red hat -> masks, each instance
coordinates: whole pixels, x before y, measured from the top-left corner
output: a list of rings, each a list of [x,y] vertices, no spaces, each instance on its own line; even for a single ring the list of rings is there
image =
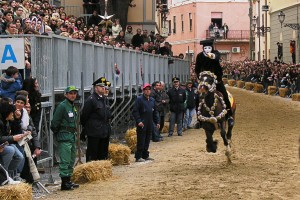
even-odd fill
[[[145,84],[144,84],[142,89],[144,90],[145,89],[148,87],[151,89],[151,85],[147,83]]]

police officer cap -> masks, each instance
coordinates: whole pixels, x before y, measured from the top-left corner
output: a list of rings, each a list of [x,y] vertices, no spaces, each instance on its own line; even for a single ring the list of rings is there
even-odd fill
[[[78,89],[75,87],[77,86],[72,85],[68,86],[65,90],[65,93],[70,93],[68,92],[74,91],[78,92]]]
[[[203,45],[203,47],[206,46],[213,46],[214,42],[214,40],[212,39],[207,39],[209,40],[204,40],[200,41],[200,45]]]
[[[172,80],[172,82],[180,81],[181,80],[177,77],[173,77]]]
[[[105,86],[110,87],[111,87],[111,83],[108,81],[106,81],[105,84]]]
[[[189,79],[186,83],[186,85],[191,84],[192,84],[194,83],[190,80]]]
[[[101,77],[95,81],[92,85],[95,86],[103,86],[104,87],[106,83],[106,78],[105,77]]]

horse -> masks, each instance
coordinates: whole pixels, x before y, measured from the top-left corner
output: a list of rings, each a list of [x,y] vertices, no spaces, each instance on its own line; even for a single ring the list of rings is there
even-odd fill
[[[213,139],[213,133],[220,127],[220,133],[226,148],[226,153],[225,154],[227,157],[229,162],[231,162],[231,138],[232,134],[233,124],[231,125],[227,123],[226,114],[227,114],[226,105],[223,99],[223,95],[220,92],[216,91],[217,77],[212,72],[208,71],[200,72],[199,79],[199,83],[198,87],[199,97],[200,100],[197,115],[202,127],[205,131],[206,135],[206,148],[207,152],[217,153],[217,149],[218,141]],[[232,105],[233,117],[234,119],[236,107],[233,98],[231,94],[229,94],[229,100],[231,100]],[[228,129],[226,133],[226,125],[228,125]]]

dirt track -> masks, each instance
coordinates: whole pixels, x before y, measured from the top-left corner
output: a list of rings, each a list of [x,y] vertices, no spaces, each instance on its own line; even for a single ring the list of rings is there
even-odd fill
[[[219,142],[219,148],[216,154],[208,154],[205,150],[205,137],[203,129],[199,130],[188,130],[183,137],[174,136],[166,139],[162,143],[150,143],[151,157],[155,158],[155,162],[132,164],[128,166],[113,167],[113,179],[108,181],[82,185],[79,189],[71,192],[65,192],[57,191],[47,197],[47,199],[134,199],[217,199],[300,199],[300,165],[298,151],[300,125],[299,127],[300,104],[287,99],[258,94],[235,88],[228,88],[236,99],[237,105],[236,123],[233,133],[233,149],[232,164],[228,165],[224,153],[225,149],[223,143]],[[215,137],[222,141],[217,131]]]

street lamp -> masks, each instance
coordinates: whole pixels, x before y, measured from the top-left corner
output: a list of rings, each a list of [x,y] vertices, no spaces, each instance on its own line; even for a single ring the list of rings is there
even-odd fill
[[[294,30],[300,30],[300,25],[297,23],[287,23],[283,25],[285,26],[283,27],[288,27],[293,29]],[[283,11],[280,11],[278,15],[278,19],[281,24],[281,28],[282,26],[282,25],[285,19],[285,13],[284,15]]]
[[[259,37],[261,32],[263,34],[271,31],[271,28],[270,27],[266,27],[263,25],[259,27],[259,26],[256,27],[256,26],[258,22],[258,19],[255,15],[252,19],[252,23],[254,27],[254,29],[256,28],[257,30],[257,34]]]

